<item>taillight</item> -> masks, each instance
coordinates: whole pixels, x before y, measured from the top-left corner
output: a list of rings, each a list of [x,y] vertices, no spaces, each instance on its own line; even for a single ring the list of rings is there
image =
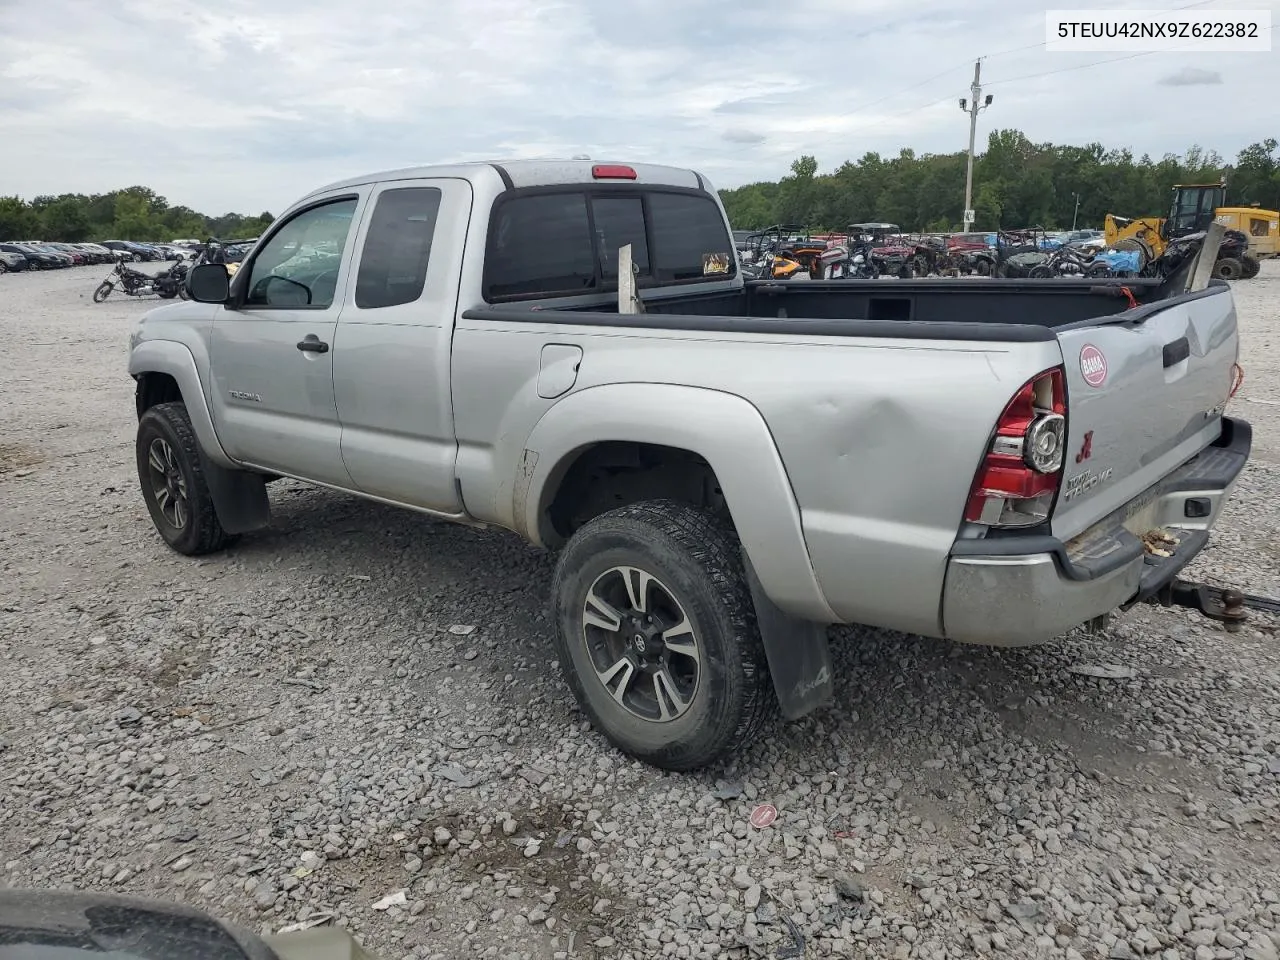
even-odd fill
[[[1047,519],[1062,476],[1066,423],[1066,401],[1063,369],[1059,367],[1041,373],[1020,388],[1001,414],[988,450],[976,474],[964,515],[967,521],[1002,527],[1029,526]]]

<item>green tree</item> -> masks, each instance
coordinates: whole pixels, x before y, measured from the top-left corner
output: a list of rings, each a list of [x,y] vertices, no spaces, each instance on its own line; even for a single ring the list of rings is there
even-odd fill
[[[39,215],[42,237],[75,243],[87,240],[93,232],[93,226],[88,215],[87,206],[81,198],[66,194],[43,207]]]
[[[0,197],[0,240],[19,240],[31,238],[38,232],[38,217],[30,207],[18,197]]]

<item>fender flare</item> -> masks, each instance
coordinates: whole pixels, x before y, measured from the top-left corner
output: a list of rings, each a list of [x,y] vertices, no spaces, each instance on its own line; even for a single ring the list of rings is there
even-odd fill
[[[226,469],[238,469],[238,465],[226,453],[218,439],[193,355],[186,345],[177,341],[156,339],[140,341],[130,352],[128,371],[134,378],[151,373],[171,375],[177,383],[198,441],[208,460]]]
[[[514,520],[528,538],[543,547],[540,520],[566,470],[584,449],[601,442],[628,441],[682,448],[703,457],[715,472],[746,555],[763,592],[781,611],[803,620],[826,624],[840,621],[823,596],[810,560],[799,510],[786,470],[768,427],[757,408],[739,396],[706,388],[654,383],[619,383],[581,389],[558,401],[543,414],[528,437],[513,495]]]
[[[218,440],[193,356],[188,347],[178,341],[148,340],[139,343],[130,353],[129,372],[134,378],[152,372],[172,376],[177,383],[198,443],[203,472],[220,524],[227,533],[236,534],[262,528],[270,522],[270,508],[263,475],[242,470],[226,453]]]

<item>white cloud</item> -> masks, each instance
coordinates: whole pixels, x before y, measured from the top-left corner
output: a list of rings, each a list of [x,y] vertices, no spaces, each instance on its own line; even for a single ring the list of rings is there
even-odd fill
[[[963,149],[968,127],[954,100],[968,94],[974,56],[987,55],[982,75],[996,102],[980,116],[979,142],[995,127],[1019,127],[1033,140],[1125,146],[1157,156],[1198,142],[1227,156],[1273,132],[1276,116],[1252,112],[1252,92],[1280,84],[1280,59],[1271,54],[1158,54],[1080,69],[1110,55],[1044,53],[1044,12],[1052,0],[915,0],[809,0],[790,16],[764,0],[631,0],[471,0],[461,3],[386,5],[336,0],[179,0],[43,1],[22,5],[0,2],[0,190],[27,196],[148,184],[171,200],[208,212],[278,210],[311,187],[358,172],[422,163],[516,155],[594,156],[696,165],[721,186],[780,176],[799,153],[814,153],[824,171],[871,150],[892,155],[906,145],[921,153]],[[1266,7],[1280,22],[1280,0],[1231,0],[1232,7]]]

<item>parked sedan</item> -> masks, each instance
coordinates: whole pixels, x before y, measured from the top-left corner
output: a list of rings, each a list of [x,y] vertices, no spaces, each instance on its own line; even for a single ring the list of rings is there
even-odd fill
[[[58,242],[49,242],[41,245],[45,247],[50,248],[71,258],[73,265],[78,266],[88,265],[92,261],[87,253],[70,244]]]
[[[20,243],[0,243],[0,252],[18,253],[25,257],[30,269],[52,269],[70,265],[70,258],[64,256],[55,251],[46,251],[31,245]]]
[[[102,264],[109,263],[113,263],[116,259],[114,251],[100,245],[93,243],[86,242],[73,245],[88,254],[92,263]]]
[[[122,259],[134,261],[154,261],[162,259],[161,255],[156,251],[144,245],[129,241],[108,240],[102,241],[102,245],[116,251],[122,255]]]
[[[19,272],[29,268],[29,264],[26,256],[20,253],[4,251],[0,248],[0,275],[9,272]]]
[[[51,254],[60,259],[60,266],[67,267],[76,265],[76,259],[72,254],[65,252],[57,247],[46,242],[34,241],[27,241],[26,245],[31,247],[39,251]]]

